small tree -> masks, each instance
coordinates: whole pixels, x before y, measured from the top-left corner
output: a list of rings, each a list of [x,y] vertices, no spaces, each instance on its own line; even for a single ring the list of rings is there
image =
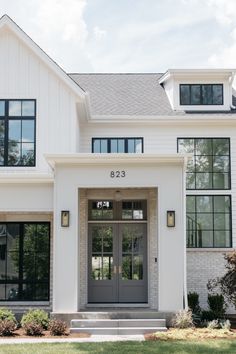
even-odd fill
[[[231,303],[236,307],[236,251],[233,252],[225,255],[224,256],[225,260],[227,261],[226,266],[226,272],[222,277],[218,277],[209,281],[207,285],[208,289],[211,291],[217,288],[219,288],[223,296]]]

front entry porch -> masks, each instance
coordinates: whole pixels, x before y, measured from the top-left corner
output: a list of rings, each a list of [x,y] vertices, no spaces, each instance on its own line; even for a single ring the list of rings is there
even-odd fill
[[[53,314],[68,314],[77,313],[88,309],[90,305],[102,304],[118,304],[131,307],[144,305],[157,312],[171,313],[184,308],[186,266],[185,259],[186,255],[185,240],[185,178],[184,174],[186,161],[186,157],[179,155],[141,155],[121,154],[111,155],[78,154],[65,156],[46,156],[55,173],[54,206],[55,215],[53,257]],[[90,220],[89,203],[93,201],[117,201],[115,197],[118,190],[122,195],[120,203],[115,206],[122,211],[122,203],[132,201],[146,201],[146,219],[140,220],[116,218],[97,220]],[[70,216],[70,222],[69,227],[62,227],[61,220],[61,212],[68,209]],[[168,210],[175,211],[176,219],[174,227],[168,227],[166,220]]]

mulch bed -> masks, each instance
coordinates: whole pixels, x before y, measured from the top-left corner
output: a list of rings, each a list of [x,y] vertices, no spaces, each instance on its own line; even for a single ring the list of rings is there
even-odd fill
[[[15,338],[13,339],[22,338],[53,338],[51,339],[60,338],[89,338],[91,335],[88,333],[69,333],[69,331],[66,335],[58,336],[52,336],[50,333],[50,331],[43,331],[43,334],[40,336],[27,336],[22,328],[20,328],[16,330],[12,336],[0,336],[0,341],[2,337],[3,338]]]

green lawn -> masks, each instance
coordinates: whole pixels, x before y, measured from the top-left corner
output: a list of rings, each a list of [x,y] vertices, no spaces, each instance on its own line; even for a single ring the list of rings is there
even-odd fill
[[[165,342],[161,341],[131,342],[118,342],[96,343],[76,343],[58,344],[60,343],[52,344],[28,344],[6,345],[0,345],[0,353],[3,354],[55,354],[68,354],[81,353],[85,354],[89,353],[116,354],[128,354],[132,353],[139,354],[148,353],[163,354],[168,353],[173,354],[189,354],[187,353],[195,354],[202,353],[200,354],[236,353],[236,340],[212,340],[208,341],[173,341]]]

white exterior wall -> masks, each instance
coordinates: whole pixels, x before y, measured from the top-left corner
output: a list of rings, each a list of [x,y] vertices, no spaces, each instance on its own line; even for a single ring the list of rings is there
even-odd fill
[[[9,30],[1,30],[0,37],[0,50],[1,54],[0,59],[0,95],[1,99],[36,99],[36,168],[27,168],[27,170],[42,172],[48,172],[50,169],[43,155],[46,153],[71,153],[76,152],[76,138],[78,126],[76,112],[76,100],[75,96],[62,80],[61,80],[18,38]],[[23,170],[20,168],[15,168],[18,172]],[[1,167],[1,172],[8,169]],[[26,167],[22,169],[26,172]],[[14,170],[11,166],[10,171]]]
[[[233,246],[236,247],[236,213],[233,211],[236,210],[236,156],[233,151],[236,151],[236,132],[233,125],[223,126],[212,123],[209,125],[201,123],[201,124],[188,123],[182,124],[180,123],[176,125],[172,123],[167,125],[159,124],[140,124],[133,123],[117,124],[111,123],[106,125],[101,123],[92,124],[81,126],[81,152],[91,152],[92,141],[92,137],[144,137],[144,153],[172,154],[177,152],[177,138],[182,137],[225,137],[230,138],[231,148],[231,190],[209,191],[200,190],[188,191],[185,193],[194,195],[201,194],[221,194],[232,195],[232,211],[233,239]]]
[[[183,166],[179,164],[158,164],[154,167],[150,165],[131,164],[129,162],[115,163],[115,169],[126,169],[126,178],[115,180],[110,178],[110,172],[114,165],[114,161],[110,165],[100,163],[94,166],[57,166],[56,171],[55,194],[55,210],[54,226],[55,232],[54,245],[55,255],[54,259],[53,312],[77,312],[81,302],[79,296],[79,264],[79,243],[80,235],[79,224],[78,191],[82,188],[100,188],[104,189],[111,188],[158,188],[158,230],[156,234],[158,241],[158,287],[158,310],[163,311],[175,311],[183,308],[184,270],[185,249],[184,214]],[[176,210],[176,228],[170,228],[166,226],[166,210]],[[70,210],[70,228],[61,228],[60,210]],[[65,261],[65,255],[71,255]],[[155,257],[151,261],[155,263]]]

